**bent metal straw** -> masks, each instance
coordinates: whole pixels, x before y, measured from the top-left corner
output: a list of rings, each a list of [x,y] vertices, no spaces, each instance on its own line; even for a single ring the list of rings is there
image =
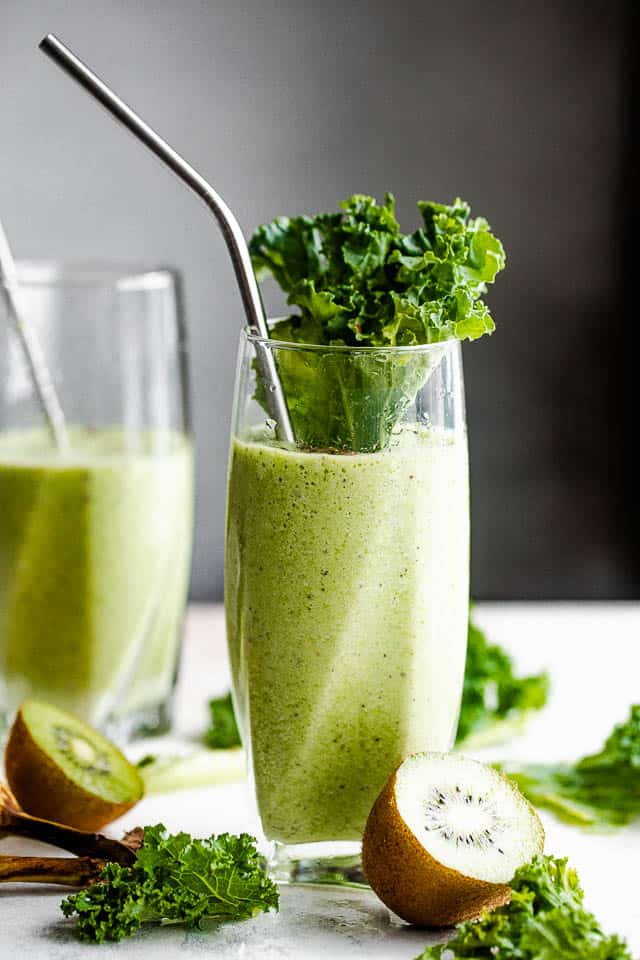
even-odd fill
[[[234,214],[210,184],[179,154],[147,124],[68,48],[54,34],[49,34],[40,42],[40,49],[100,103],[115,119],[129,130],[201,199],[213,213],[225,239],[234,268],[249,327],[257,332],[262,339],[269,340],[269,330],[246,242]],[[272,352],[265,343],[257,341],[255,346],[258,365],[265,389],[269,412],[275,422],[279,438],[289,442],[295,441],[286,401]]]

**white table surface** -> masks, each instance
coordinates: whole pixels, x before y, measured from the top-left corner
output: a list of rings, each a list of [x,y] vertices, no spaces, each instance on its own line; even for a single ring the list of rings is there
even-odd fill
[[[89,946],[76,942],[71,925],[59,912],[61,889],[0,885],[0,957],[21,960],[78,960],[90,957],[155,958],[158,954],[165,960],[213,955],[218,960],[293,960],[305,958],[412,960],[434,937],[395,920],[371,892],[324,888],[282,888],[280,914],[193,933],[176,928],[149,928],[119,945]],[[530,725],[525,734],[499,750],[493,750],[484,758],[552,761],[571,758],[598,748],[614,723],[626,717],[630,703],[640,701],[640,604],[519,604],[478,606],[477,619],[493,640],[512,652],[521,671],[549,670],[553,679],[549,706]],[[606,930],[626,936],[634,956],[640,956],[640,899],[637,872],[640,859],[640,827],[632,827],[607,836],[591,836],[543,814],[547,835],[547,851],[568,857],[580,874],[589,904]],[[177,735],[182,744],[198,736],[207,724],[206,699],[227,690],[229,681],[221,607],[207,606],[190,609],[177,706]],[[223,831],[257,831],[244,783],[149,797],[109,830],[114,834],[141,823],[164,822],[168,828],[202,836]],[[6,839],[0,842],[0,852],[35,853],[37,845]],[[168,740],[167,749],[175,748],[175,740]],[[157,753],[159,740],[150,747]]]

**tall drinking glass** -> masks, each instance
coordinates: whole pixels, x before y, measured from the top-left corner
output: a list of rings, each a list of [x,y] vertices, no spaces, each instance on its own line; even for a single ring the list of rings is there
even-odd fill
[[[163,269],[142,271],[129,267],[24,263],[18,267],[23,314],[40,339],[68,424],[69,450],[55,448],[35,396],[20,342],[0,311],[0,692],[0,710],[10,717],[24,698],[33,697],[53,703],[120,737],[168,726],[191,556],[193,485],[187,390],[186,343],[174,273]]]
[[[264,394],[253,357],[258,337],[246,332],[241,337],[235,397],[228,493],[225,602],[235,701],[264,833],[274,844],[277,877],[327,877],[329,856],[356,854],[370,808],[393,768],[409,753],[420,750],[447,750],[452,746],[458,718],[465,661],[469,587],[469,506],[467,445],[460,346],[457,341],[403,348],[320,346],[261,340],[276,360],[293,423],[296,446],[280,443],[265,412]]]

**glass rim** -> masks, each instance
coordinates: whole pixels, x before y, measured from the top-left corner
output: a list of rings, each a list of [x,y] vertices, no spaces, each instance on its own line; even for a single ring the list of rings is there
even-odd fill
[[[458,345],[462,342],[454,337],[426,344],[406,345],[379,345],[367,344],[357,345],[335,344],[330,345],[301,342],[285,341],[263,336],[253,327],[246,325],[242,329],[242,333],[248,342],[255,344],[260,344],[278,349],[330,353],[371,354],[375,353],[384,355],[429,353],[433,351],[454,345]],[[268,318],[268,324],[271,329],[276,323],[285,318]]]
[[[94,260],[21,259],[16,262],[17,278],[20,286],[26,288],[62,288],[84,287],[97,289],[102,288],[109,288],[124,292],[139,292],[169,289],[174,285],[178,274],[175,269],[164,266],[157,266],[140,261]]]

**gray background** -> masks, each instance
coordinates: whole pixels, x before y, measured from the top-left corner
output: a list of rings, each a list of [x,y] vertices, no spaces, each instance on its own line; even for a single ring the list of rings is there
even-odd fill
[[[222,239],[194,199],[35,50],[43,33],[55,31],[210,178],[237,213],[246,232],[277,214],[328,209],[353,192],[395,192],[405,230],[415,226],[417,198],[448,200],[459,194],[489,219],[508,250],[509,266],[490,296],[499,329],[493,339],[466,348],[473,496],[473,590],[477,597],[634,596],[639,578],[624,505],[622,312],[619,300],[622,190],[627,119],[627,5],[621,2],[489,2],[249,0],[101,0],[0,0],[0,212],[18,256],[144,259],[177,266],[184,274],[192,344],[197,448],[197,517],[193,596],[201,599],[221,596],[226,457],[237,332],[243,316]]]

